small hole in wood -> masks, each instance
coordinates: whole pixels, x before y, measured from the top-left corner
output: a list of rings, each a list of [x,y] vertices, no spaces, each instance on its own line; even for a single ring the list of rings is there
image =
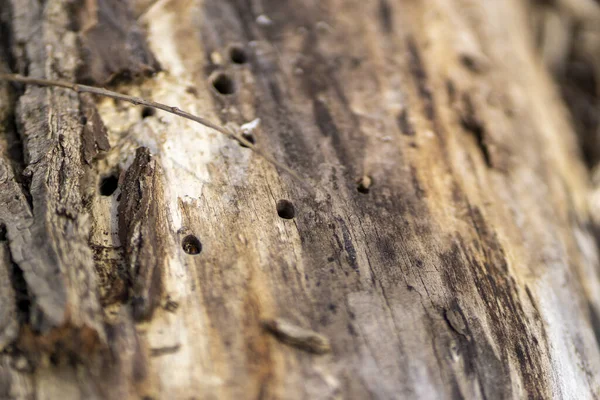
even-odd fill
[[[245,139],[252,144],[255,144],[255,138],[253,134],[249,132],[242,132],[241,136]],[[239,144],[243,147],[247,148],[248,146],[240,142]]]
[[[182,247],[185,253],[192,255],[196,255],[200,253],[202,250],[202,245],[198,238],[196,236],[192,235],[188,235],[183,239],[182,243]]]
[[[357,191],[360,193],[364,194],[368,194],[373,183],[372,177],[364,175],[362,178],[358,180],[357,185]]]
[[[150,117],[155,115],[156,111],[154,108],[150,107],[143,107],[141,115],[143,119],[144,118]]]
[[[229,51],[230,58],[233,63],[238,64],[243,64],[247,62],[247,57],[246,53],[242,47],[240,46],[232,46]]]
[[[284,219],[293,219],[295,216],[295,209],[293,203],[287,200],[279,200],[276,207],[278,215],[280,217]]]
[[[87,117],[83,115],[80,118],[80,122],[82,125],[86,125],[87,123]]]
[[[49,358],[51,364],[54,365],[59,365],[59,364],[61,360],[59,354],[58,354],[55,352],[51,354]]]
[[[118,180],[117,176],[113,175],[111,175],[101,179],[100,186],[99,185],[100,194],[103,196],[110,196],[115,192],[118,187]]]
[[[219,73],[212,78],[212,84],[216,91],[221,94],[226,95],[232,95],[235,91],[235,85],[233,81],[227,74],[223,73]]]

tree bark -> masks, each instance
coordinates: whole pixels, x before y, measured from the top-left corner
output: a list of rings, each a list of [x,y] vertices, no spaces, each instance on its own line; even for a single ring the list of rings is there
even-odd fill
[[[245,138],[302,176],[312,190],[230,138],[171,114],[63,89],[0,82],[0,397],[10,399],[142,399],[521,398],[595,398],[600,396],[600,276],[596,234],[600,205],[592,177],[598,158],[600,73],[600,5],[595,1],[347,0],[0,0],[0,71],[91,84],[172,105],[243,132]]]

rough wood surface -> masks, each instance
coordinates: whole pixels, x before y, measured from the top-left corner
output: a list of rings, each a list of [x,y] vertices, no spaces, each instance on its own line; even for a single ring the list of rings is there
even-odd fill
[[[132,95],[152,98],[222,123],[244,126],[245,137],[314,184],[314,194],[238,143],[194,122],[110,99],[83,97],[64,89],[0,84],[0,396],[13,399],[167,398],[182,399],[273,398],[280,399],[391,398],[594,398],[600,396],[600,284],[598,250],[594,232],[600,209],[590,170],[597,163],[593,123],[580,118],[598,114],[598,91],[577,80],[582,75],[598,79],[598,2],[579,0],[549,2],[445,0],[426,1],[356,0],[128,0],[0,0],[1,69],[40,78],[92,81]],[[584,46],[570,36],[574,25],[585,40]],[[589,73],[572,67],[581,62]]]

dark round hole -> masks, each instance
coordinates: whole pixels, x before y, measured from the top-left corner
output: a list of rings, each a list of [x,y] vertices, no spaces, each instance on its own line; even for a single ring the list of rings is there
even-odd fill
[[[184,251],[188,254],[192,255],[196,255],[200,253],[202,250],[202,245],[198,238],[193,235],[188,235],[183,239],[182,243],[182,247]]]
[[[359,183],[359,185],[357,187],[358,192],[364,194],[368,194],[370,190],[369,188]]]
[[[279,200],[276,207],[278,215],[280,217],[284,219],[293,219],[295,216],[295,209],[293,203],[287,200]]]
[[[103,196],[110,196],[115,192],[118,187],[118,180],[117,176],[113,175],[102,178],[99,189],[100,189],[100,194]]]
[[[245,139],[252,144],[255,144],[255,138],[253,134],[249,132],[242,132],[241,136]],[[243,147],[249,147],[244,144],[240,142],[239,144]]]
[[[234,46],[230,48],[230,58],[233,63],[239,64],[243,64],[247,62],[247,56],[243,48],[239,46]]]
[[[82,125],[86,125],[87,123],[87,117],[83,115],[80,118],[80,122]]]
[[[223,73],[218,73],[212,80],[213,87],[221,94],[226,95],[232,95],[235,91],[235,85],[233,81],[227,74]]]
[[[373,183],[373,182],[372,178],[368,176],[363,176],[357,183],[357,191],[360,193],[364,194],[368,194]]]
[[[155,115],[156,111],[154,108],[150,107],[143,107],[141,115],[143,119],[144,118],[150,117],[154,115]]]

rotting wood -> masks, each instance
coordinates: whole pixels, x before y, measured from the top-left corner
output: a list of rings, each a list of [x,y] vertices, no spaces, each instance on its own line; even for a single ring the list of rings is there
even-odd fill
[[[205,118],[186,112],[175,107],[136,97],[129,96],[95,87],[63,81],[35,78],[12,74],[0,74],[0,80],[25,83],[41,86],[66,88],[78,93],[99,95],[129,102],[135,105],[142,105],[155,109],[159,109],[204,125],[236,140],[245,147],[249,148],[271,163],[292,176],[300,183],[307,184],[292,169],[279,162],[258,148],[250,141],[237,131],[241,129],[227,129],[211,122]],[[97,150],[108,150],[109,146],[104,131],[104,126],[98,118],[95,110],[89,104],[89,97],[84,97],[83,103],[85,120],[83,137],[84,143],[84,158],[87,163],[99,152]],[[92,119],[88,122],[88,115]]]
[[[54,103],[78,110],[77,102],[63,93],[45,93],[29,89],[18,99],[16,122],[22,141],[28,144],[24,150],[24,161],[28,164],[23,173],[27,182],[27,196],[23,191],[23,187],[13,174],[8,160],[3,160],[3,165],[8,174],[4,175],[2,194],[4,206],[1,211],[2,223],[6,226],[11,259],[18,267],[27,283],[27,292],[31,298],[28,322],[36,335],[41,335],[40,340],[32,340],[23,335],[19,338],[29,347],[53,352],[56,347],[63,347],[83,357],[105,340],[103,324],[100,319],[100,310],[94,286],[93,262],[87,256],[91,254],[86,238],[87,220],[78,201],[78,178],[80,171],[79,137],[76,132],[80,131],[78,112],[70,118],[61,114],[61,127],[51,135],[41,134],[50,130],[57,121]],[[45,53],[38,43],[29,42],[23,50],[28,53],[30,71],[34,71],[44,64]],[[66,55],[62,64],[58,67],[64,74],[69,72],[69,53],[74,43],[66,38],[53,49]],[[31,5],[21,3],[12,10],[17,12],[31,6],[27,13],[21,13],[22,17],[32,16],[41,11],[39,4]],[[65,21],[57,18],[52,21],[58,30]],[[49,235],[56,237],[58,241],[52,242],[43,239]],[[24,31],[12,33],[16,36],[28,34]],[[48,36],[54,37],[55,32],[49,29]],[[38,118],[45,113],[48,118]],[[52,8],[47,9],[51,16]]]
[[[162,275],[166,269],[168,261],[167,247],[172,246],[169,233],[174,230],[168,224],[165,201],[163,197],[164,190],[162,186],[162,172],[147,148],[138,148],[134,161],[126,172],[121,183],[123,194],[118,206],[119,222],[119,235],[124,251],[128,269],[133,283],[130,295],[133,315],[136,320],[149,318],[157,305],[161,302],[162,290]]]
[[[110,146],[106,129],[97,111],[91,95],[87,94],[82,94],[79,96],[81,108],[81,122],[83,126],[82,140],[83,156],[86,163],[90,164],[93,160],[100,152],[109,150]]]
[[[562,88],[587,106],[572,108],[575,125],[580,124],[578,110],[588,117],[598,96],[560,78],[561,63],[567,60],[567,78],[572,77],[569,41],[548,38],[550,26],[559,25],[566,40],[574,25],[588,47],[600,6],[591,1],[521,2],[346,0],[277,1],[208,0],[128,1],[118,5],[136,13],[136,46],[161,66],[156,75],[114,79],[101,55],[94,63],[84,56],[110,54],[105,40],[85,40],[81,16],[96,16],[113,1],[0,0],[2,45],[7,54],[1,70],[42,79],[74,81],[81,66],[101,65],[96,85],[110,79],[113,90],[135,97],[156,99],[229,127],[261,122],[251,133],[257,146],[319,187],[312,196],[272,165],[226,137],[162,111],[151,113],[114,99],[95,99],[93,105],[67,89],[0,84],[0,163],[8,173],[0,191],[0,225],[5,224],[7,241],[0,243],[0,276],[13,276],[11,288],[0,287],[0,300],[8,313],[0,315],[0,338],[14,338],[14,320],[20,325],[19,338],[0,354],[0,395],[10,398],[219,398],[591,398],[600,396],[598,248],[592,231],[600,218],[590,177],[595,158],[593,148],[583,163],[580,144],[593,142],[591,123],[576,136],[566,107],[543,60],[549,64]],[[262,321],[294,321],[305,337],[327,339],[330,352],[313,354],[275,340]],[[120,46],[113,61],[120,71],[140,71],[140,58],[129,57]],[[596,78],[595,58],[580,48],[575,58]],[[10,302],[11,290],[30,301]],[[536,52],[538,27],[543,31],[540,54]],[[114,190],[102,190],[102,183],[117,181]],[[554,52],[549,42],[568,44]]]

